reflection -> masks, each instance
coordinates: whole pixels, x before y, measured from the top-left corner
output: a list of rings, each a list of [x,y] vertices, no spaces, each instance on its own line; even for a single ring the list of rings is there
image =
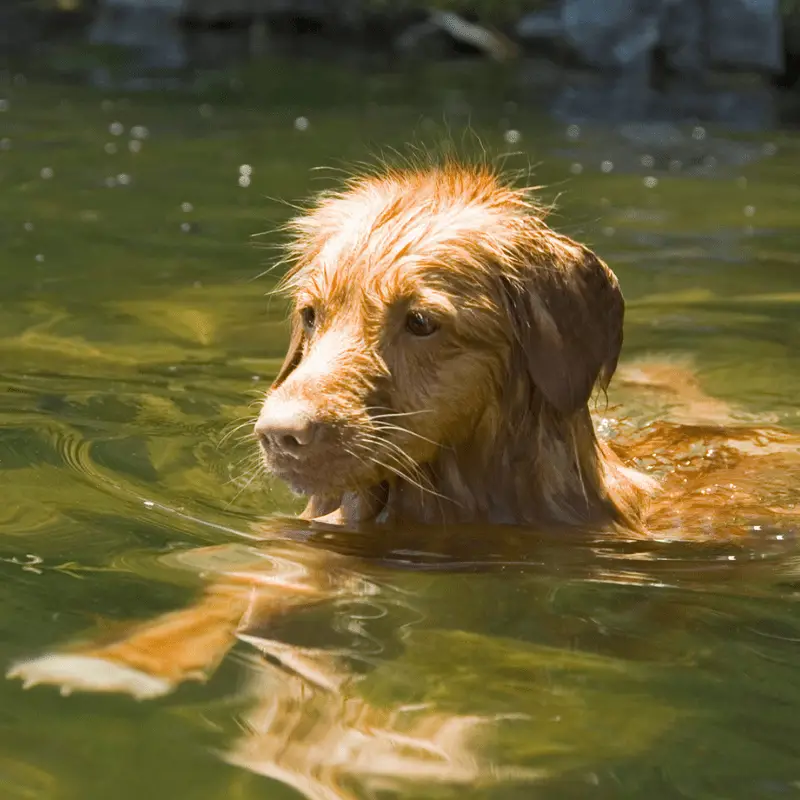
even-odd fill
[[[247,658],[247,678],[243,692],[251,706],[241,721],[246,733],[223,754],[227,762],[286,783],[311,799],[352,798],[406,784],[470,784],[539,778],[541,770],[496,767],[484,754],[482,743],[506,714],[456,714],[431,702],[371,702],[359,692],[366,677],[349,666],[347,654],[299,646],[269,638],[261,634],[290,610],[337,598],[361,598],[375,595],[379,590],[351,559],[297,542],[273,542],[269,548],[209,548],[191,552],[193,565],[220,570],[220,574],[195,604],[139,625],[106,642],[79,643],[12,666],[7,676],[22,679],[25,689],[40,684],[56,684],[64,695],[79,691],[127,693],[140,701],[168,694],[184,681],[207,680],[237,640],[261,652],[263,659]]]
[[[226,546],[196,549],[171,556],[170,563],[203,573],[210,584],[194,604],[106,637],[77,643],[12,666],[8,674],[31,686],[50,683],[66,694],[76,691],[127,693],[140,701],[169,694],[185,681],[207,681],[237,642],[261,653],[246,658],[244,733],[225,748],[225,761],[288,784],[312,800],[367,797],[374,792],[415,785],[425,797],[425,787],[449,784],[479,786],[508,781],[529,781],[543,778],[554,765],[569,770],[587,758],[609,757],[641,748],[659,734],[675,714],[648,698],[646,715],[631,712],[643,703],[641,680],[636,667],[612,658],[505,638],[436,628],[436,598],[408,592],[401,602],[418,607],[418,624],[409,628],[389,619],[389,627],[402,630],[402,651],[394,658],[384,653],[364,659],[355,645],[327,649],[302,646],[280,637],[280,624],[285,615],[326,602],[337,606],[338,613],[357,618],[345,601],[392,606],[391,568],[449,569],[423,550],[424,544],[447,550],[445,537],[431,543],[429,529],[379,537],[326,529],[280,529],[276,524],[260,532],[271,539],[255,546]],[[500,561],[487,554],[467,562],[463,557],[472,544],[462,531],[450,538],[450,571],[493,572],[551,570],[558,557],[567,565],[594,559],[576,538],[567,549],[541,538],[538,558],[527,563],[520,557],[521,544],[530,552],[535,541],[518,531],[498,529],[491,548]],[[537,606],[528,612],[537,623],[562,625],[563,619]],[[450,585],[456,605],[459,591],[474,591],[476,574],[459,586]],[[632,707],[623,698],[630,689]]]
[[[499,720],[493,717],[458,715],[438,710],[429,703],[376,707],[358,694],[358,680],[336,656],[324,651],[299,648],[241,633],[240,638],[247,641],[275,662],[252,665],[246,691],[255,697],[255,704],[241,719],[245,732],[222,756],[228,763],[287,784],[311,800],[335,800],[371,796],[374,792],[440,784],[484,785],[509,780],[532,780],[543,777],[543,771],[498,767],[482,754],[482,741]]]

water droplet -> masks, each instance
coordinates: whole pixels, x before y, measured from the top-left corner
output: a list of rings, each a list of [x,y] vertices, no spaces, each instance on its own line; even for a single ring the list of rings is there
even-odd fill
[[[251,380],[254,382],[258,382],[261,380],[260,376],[256,375],[252,375]]]
[[[648,169],[652,169],[655,164],[655,159],[651,154],[641,156],[640,162],[642,166]]]
[[[206,118],[210,118],[213,114],[213,107],[209,104],[201,104],[198,109],[200,116]]]
[[[238,185],[243,188],[249,187],[251,181],[249,175],[240,175],[238,181]]]
[[[693,139],[697,141],[701,141],[706,138],[706,129],[701,126],[695,126],[692,131],[691,135]]]
[[[5,112],[8,110],[9,106],[8,100],[4,98],[0,98],[0,112]]]
[[[606,197],[602,197],[600,200],[600,206],[604,208],[608,208],[611,204],[611,203],[610,199]]]
[[[140,152],[142,147],[142,142],[134,139],[128,142],[128,148],[130,152],[135,154]]]
[[[51,179],[53,177],[54,173],[53,169],[49,167],[43,167],[40,172],[40,177],[45,180]]]
[[[180,226],[180,230],[184,233],[190,233],[192,229],[192,227],[191,223],[187,222],[183,222]]]
[[[252,166],[248,164],[242,164],[239,168],[239,174],[242,176],[250,176],[252,173]]]
[[[566,132],[566,137],[571,140],[575,140],[579,139],[581,132],[580,127],[576,124],[572,124],[567,127]]]
[[[504,132],[503,137],[506,143],[511,144],[516,144],[520,142],[522,138],[521,132],[514,129],[510,129]]]
[[[610,173],[613,169],[613,162],[609,160],[605,160],[601,163],[600,168],[603,173]]]
[[[615,228],[611,226],[607,226],[605,227],[604,227],[602,232],[606,237],[610,237],[614,235],[615,233]]]
[[[27,232],[31,232],[33,231],[35,226],[32,222],[25,222],[23,225],[23,229]]]
[[[105,112],[109,112],[109,111],[113,110],[114,105],[113,101],[107,99],[102,101],[101,105],[101,109]]]
[[[125,173],[119,173],[116,178],[117,182],[121,185],[129,185],[131,181],[131,176]]]
[[[185,213],[191,213],[194,209],[193,205],[189,202],[183,202],[181,205],[181,211]]]
[[[658,179],[653,176],[648,176],[644,178],[643,183],[645,187],[650,189],[655,188],[658,184]]]
[[[743,212],[746,217],[753,217],[756,211],[755,206],[751,205],[744,206]]]
[[[112,135],[116,136],[120,136],[124,131],[124,127],[122,123],[118,121],[114,121],[116,122],[111,123],[108,130]]]
[[[107,154],[112,155],[117,153],[117,146],[114,142],[109,142],[104,145],[104,150]]]
[[[570,172],[575,175],[581,174],[583,170],[583,165],[577,162],[570,165]]]
[[[310,124],[308,119],[304,116],[300,116],[294,120],[294,127],[296,131],[303,132],[308,130]]]
[[[669,168],[670,172],[679,172],[682,168],[682,161],[678,159],[672,159],[669,163]]]
[[[736,556],[734,555],[729,555],[728,557],[727,555],[727,560],[731,561],[735,561],[736,560]]]
[[[143,500],[143,505],[148,508],[153,508],[155,504],[153,501],[149,500],[145,500],[144,502]]]
[[[114,188],[115,187],[117,182],[115,177],[113,176],[109,176],[107,177],[106,177],[104,182],[105,182],[106,187],[110,188]]]
[[[132,138],[141,140],[147,138],[149,135],[149,131],[147,127],[140,125],[134,125],[130,130],[130,134]]]
[[[748,180],[745,176],[740,176],[737,180],[736,182],[738,187],[741,188],[747,188],[748,184]]]
[[[773,156],[777,153],[778,149],[777,144],[770,142],[763,144],[762,152],[766,156]]]
[[[44,262],[44,255],[42,254],[37,254],[35,257],[35,261],[39,263],[40,263]]]
[[[5,137],[5,138],[0,139],[0,150],[6,151],[11,149],[12,144],[10,138]]]

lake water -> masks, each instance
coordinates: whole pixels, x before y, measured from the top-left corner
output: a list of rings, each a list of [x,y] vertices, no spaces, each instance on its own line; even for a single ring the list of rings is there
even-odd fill
[[[122,94],[6,74],[0,89],[0,660],[5,665],[107,627],[187,605],[201,588],[200,568],[186,568],[196,547],[218,545],[235,561],[260,520],[301,508],[284,488],[253,478],[254,454],[246,429],[224,436],[252,416],[282,357],[287,335],[282,301],[271,297],[278,228],[296,202],[335,182],[349,165],[410,141],[434,140],[447,128],[458,142],[468,125],[492,153],[509,153],[508,167],[532,170],[546,200],[559,200],[554,226],[592,245],[618,273],[628,301],[625,359],[650,354],[690,356],[708,392],[794,430],[800,429],[800,137],[790,130],[744,135],[698,126],[571,127],[544,118],[489,73],[346,78],[334,68],[300,66],[282,83],[267,69],[247,90]],[[800,797],[800,614],[795,531],[777,526],[742,548],[673,544],[634,548],[545,535],[489,543],[467,530],[454,546],[387,534],[382,563],[363,561],[364,599],[305,610],[271,632],[280,642],[342,654],[360,676],[345,698],[304,688],[302,679],[253,660],[252,648],[240,643],[206,684],[191,684],[162,699],[138,703],[124,696],[73,694],[0,680],[0,796],[4,798],[192,798],[296,798],[287,751],[297,747],[311,798],[399,797],[716,799]],[[273,778],[226,758],[264,697],[294,721],[262,759]],[[430,742],[423,755],[399,735],[372,736],[376,725]],[[374,547],[355,536],[337,544],[357,555]],[[315,749],[312,728],[329,744]]]

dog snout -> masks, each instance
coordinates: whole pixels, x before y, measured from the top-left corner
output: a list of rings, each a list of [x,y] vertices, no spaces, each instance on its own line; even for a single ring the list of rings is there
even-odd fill
[[[276,449],[292,454],[299,455],[321,439],[323,426],[313,415],[309,409],[299,405],[278,404],[273,407],[264,407],[255,426],[256,436],[265,448]]]

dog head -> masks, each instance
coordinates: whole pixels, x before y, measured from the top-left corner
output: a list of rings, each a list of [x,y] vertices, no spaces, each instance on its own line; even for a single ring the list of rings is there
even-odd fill
[[[263,404],[256,430],[268,468],[301,493],[327,495],[372,487],[396,476],[416,482],[421,466],[434,461],[441,450],[465,444],[487,420],[515,426],[508,409],[516,402],[517,413],[533,413],[535,396],[553,413],[567,417],[585,407],[596,384],[606,385],[615,370],[622,342],[623,301],[614,273],[589,250],[548,228],[527,191],[513,188],[487,167],[452,165],[383,173],[354,180],[342,192],[322,194],[312,209],[292,222],[292,267],[284,284],[292,298],[292,333],[287,357]]]

